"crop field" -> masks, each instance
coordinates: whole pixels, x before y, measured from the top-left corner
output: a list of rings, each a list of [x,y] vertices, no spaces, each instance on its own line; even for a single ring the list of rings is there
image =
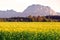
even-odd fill
[[[0,22],[0,40],[60,40],[60,23],[58,22]]]

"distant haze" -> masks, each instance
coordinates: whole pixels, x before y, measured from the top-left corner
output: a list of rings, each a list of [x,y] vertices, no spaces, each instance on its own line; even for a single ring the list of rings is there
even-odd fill
[[[29,6],[28,6],[26,10],[23,11],[22,15],[26,17],[27,16],[31,15],[32,16],[42,16],[53,15],[57,15],[57,14],[54,10],[47,6],[39,5],[35,5],[37,4]]]
[[[51,7],[54,11],[59,12],[60,12],[60,0],[0,0],[0,10],[8,10],[12,9],[18,12],[22,12],[30,5],[35,4],[39,4]]]
[[[26,17],[30,15],[33,16],[45,16],[54,15],[52,16],[57,15],[58,15],[58,13],[54,11],[54,10],[47,6],[39,5],[34,4],[29,6],[22,12],[17,12],[13,10],[1,11],[0,12],[0,18],[4,18],[15,17]]]

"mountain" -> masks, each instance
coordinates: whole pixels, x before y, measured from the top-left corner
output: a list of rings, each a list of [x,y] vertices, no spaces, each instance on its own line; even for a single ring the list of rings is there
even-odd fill
[[[57,15],[60,16],[60,12],[57,12]]]
[[[34,5],[29,6],[21,13],[22,12],[17,12],[13,10],[1,11],[0,9],[0,18],[4,18],[15,17],[26,17],[30,15],[35,16],[42,16],[53,15],[57,15],[57,13],[49,7],[47,6],[40,5],[36,4],[38,5],[32,4]]]
[[[15,17],[19,17],[21,14],[21,12],[17,12],[13,10],[9,10],[5,11],[0,11],[0,18],[4,18]]]
[[[24,9],[23,16],[30,16],[28,15],[36,16],[40,16],[53,15],[57,15],[57,13],[49,7],[48,6],[38,5],[34,5],[36,4],[29,6],[25,11]]]

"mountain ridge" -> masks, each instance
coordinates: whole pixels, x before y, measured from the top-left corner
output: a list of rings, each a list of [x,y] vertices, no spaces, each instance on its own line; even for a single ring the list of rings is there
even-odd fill
[[[36,5],[32,5],[30,6],[26,9],[25,9],[23,13],[27,16],[29,15],[36,16],[40,16],[38,15],[42,16],[51,15],[57,15],[57,13],[49,7],[48,6]]]
[[[57,15],[57,12],[56,12],[52,9],[50,7],[41,5],[36,5],[34,4],[29,6],[21,13],[22,12],[17,12],[13,10],[1,11],[0,9],[0,18],[4,18],[15,17],[26,17],[30,15],[35,16],[42,16],[53,15]]]

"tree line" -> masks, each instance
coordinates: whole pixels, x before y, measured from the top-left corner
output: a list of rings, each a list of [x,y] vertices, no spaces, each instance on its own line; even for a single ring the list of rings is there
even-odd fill
[[[5,18],[0,18],[0,22],[60,22],[60,16],[33,16],[29,15],[28,17],[17,17]]]

